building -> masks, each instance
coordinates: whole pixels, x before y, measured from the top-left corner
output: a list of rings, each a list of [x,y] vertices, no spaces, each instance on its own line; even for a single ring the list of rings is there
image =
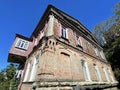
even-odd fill
[[[110,65],[107,61],[104,55],[102,47],[99,45],[97,41],[93,36],[90,31],[88,31],[86,27],[85,27],[77,20],[65,13],[59,10],[53,6],[49,5],[37,26],[31,35],[30,38],[17,34],[16,35],[14,42],[9,52],[8,58],[8,62],[19,63],[20,65],[18,69],[18,73],[17,78],[20,78],[20,83],[18,89],[21,90],[75,90],[98,89],[102,90],[106,88],[112,88],[116,87],[117,83],[117,82],[114,76]]]

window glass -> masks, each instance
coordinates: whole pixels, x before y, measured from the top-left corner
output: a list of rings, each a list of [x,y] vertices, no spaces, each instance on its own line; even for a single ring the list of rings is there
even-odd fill
[[[64,27],[62,27],[62,37],[66,38],[66,28]]]
[[[28,48],[29,42],[25,40],[21,39],[18,39],[18,40],[15,47],[17,47],[23,49],[27,49]]]

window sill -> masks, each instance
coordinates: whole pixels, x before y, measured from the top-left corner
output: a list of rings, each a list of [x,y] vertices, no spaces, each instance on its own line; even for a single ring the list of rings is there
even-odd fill
[[[79,45],[75,46],[81,50],[83,50],[83,47],[82,46],[78,44]]]
[[[27,51],[27,49],[22,48],[18,47],[15,47],[15,48]]]
[[[70,41],[68,39],[62,36],[61,37],[61,38],[67,41]]]

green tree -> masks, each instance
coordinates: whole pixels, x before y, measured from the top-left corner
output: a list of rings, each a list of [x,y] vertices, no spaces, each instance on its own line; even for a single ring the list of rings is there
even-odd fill
[[[95,36],[101,44],[105,45],[103,46],[106,57],[108,61],[111,65],[117,80],[119,81],[119,86],[120,84],[120,62],[119,64],[120,58],[119,59],[120,54],[120,2],[118,3],[117,3],[113,9],[114,13],[113,12],[113,16],[110,16],[112,17],[99,24],[95,26],[93,32]],[[105,44],[103,44],[103,40],[102,37],[104,37],[107,43]],[[98,36],[99,34],[99,38]],[[96,32],[98,33],[95,33]]]
[[[15,77],[16,69],[17,69],[13,64],[9,64],[11,65],[8,65],[5,69],[0,72],[0,90],[16,90],[17,88],[17,81]]]
[[[108,61],[108,63],[109,61],[111,65],[117,80],[120,82],[120,62],[119,64],[120,58],[119,59],[120,53],[120,37],[118,37],[113,41],[108,43],[104,46],[104,50],[106,57]]]

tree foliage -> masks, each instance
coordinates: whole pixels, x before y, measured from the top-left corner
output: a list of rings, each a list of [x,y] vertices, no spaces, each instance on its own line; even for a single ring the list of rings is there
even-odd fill
[[[93,29],[93,33],[97,39],[100,44],[103,45],[105,44],[105,39],[107,43],[108,42],[114,39],[116,38],[114,37],[118,36],[115,34],[120,33],[120,3],[117,3],[113,9],[114,13],[113,12],[113,16],[112,16],[106,20],[96,25]]]
[[[114,41],[107,43],[104,47],[105,54],[108,61],[108,63],[109,61],[111,65],[117,80],[120,82],[120,62],[119,64],[120,58],[120,37],[117,37]]]
[[[17,90],[17,82],[15,76],[16,71],[16,67],[12,64],[9,65],[4,69],[0,71],[0,90]]]
[[[108,61],[108,63],[109,61],[111,65],[117,80],[120,82],[120,62],[119,64],[120,58],[120,2],[118,3],[117,3],[113,9],[114,13],[113,16],[110,16],[112,17],[99,24],[94,27],[93,33],[100,43],[102,45],[103,45],[104,50],[106,57]],[[108,43],[105,44],[103,39],[101,38],[104,37],[106,42]],[[96,32],[98,33],[95,33]]]

